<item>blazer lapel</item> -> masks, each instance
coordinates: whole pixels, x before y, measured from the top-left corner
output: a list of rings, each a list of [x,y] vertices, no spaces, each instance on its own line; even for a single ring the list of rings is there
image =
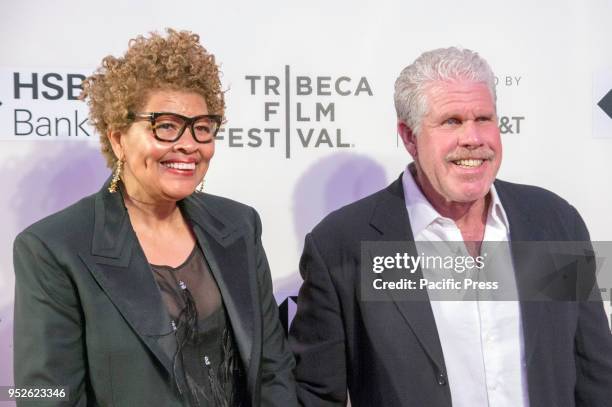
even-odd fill
[[[530,361],[537,343],[543,320],[546,316],[547,308],[547,302],[534,300],[535,290],[538,280],[545,270],[551,270],[547,265],[549,259],[543,258],[542,242],[548,240],[545,232],[538,227],[538,222],[534,222],[529,216],[530,210],[519,201],[506,188],[503,182],[496,181],[495,186],[509,221],[510,233],[510,244],[513,260],[520,304],[523,329],[525,356],[526,363]],[[530,244],[524,242],[535,242]]]
[[[145,256],[133,230],[120,193],[109,194],[106,184],[96,196],[93,240],[91,253],[79,254],[98,283],[129,324],[168,372],[173,373],[172,361],[176,351],[176,344],[170,318]],[[254,265],[248,254],[250,252],[242,231],[237,228],[220,213],[204,204],[202,200],[190,197],[177,203],[184,214],[191,223],[198,242],[203,251],[211,271],[219,287],[245,368],[259,368],[251,365],[255,327],[254,306],[254,294],[255,284],[251,280]]]
[[[198,243],[202,249],[207,262],[220,290],[241,358],[246,370],[259,369],[252,361],[254,352],[253,341],[256,329],[254,312],[256,283],[253,279],[255,275],[254,259],[250,255],[252,248],[246,243],[244,231],[235,225],[218,210],[207,204],[206,194],[203,199],[189,197],[179,203],[184,215],[191,221]]]
[[[79,254],[95,279],[131,327],[170,374],[173,370],[172,362],[176,349],[176,344],[169,314],[166,309],[146,258],[138,242],[132,227],[120,193],[109,194],[106,184],[97,195],[95,201],[94,229],[91,253],[83,253]]]
[[[535,248],[530,253],[529,246],[523,242],[536,241],[547,241],[547,236],[544,231],[538,228],[537,223],[529,219],[529,208],[525,208],[506,188],[504,184],[496,181],[496,187],[510,223],[511,250],[515,269],[519,299],[533,292],[533,287],[529,286],[535,277],[526,273],[535,273],[548,267],[541,267],[546,260],[541,258],[542,250]],[[444,360],[435,321],[427,293],[421,289],[414,292],[421,297],[406,301],[391,290],[390,295],[400,312],[419,340],[423,348],[440,369],[444,369]],[[406,209],[401,177],[388,187],[386,196],[379,201],[370,220],[370,225],[382,234],[380,241],[413,241],[414,239]],[[521,301],[521,315],[523,327],[525,351],[525,359],[528,363],[533,354],[542,322],[542,318],[546,318],[547,307],[545,301]],[[414,273],[417,279],[423,277],[420,268]],[[409,247],[414,251],[410,254],[416,256],[416,249]]]
[[[398,293],[393,290],[388,290],[391,298],[395,303],[399,311],[412,330],[427,354],[436,365],[440,371],[445,371],[443,354],[434,317],[426,290],[414,290],[415,299],[406,300],[406,292]],[[372,214],[369,224],[381,234],[380,241],[414,242],[412,231],[405,204],[402,181],[401,177],[389,186],[384,197],[380,199]],[[411,256],[417,256],[416,246],[409,242],[408,250]],[[420,266],[413,276],[418,280],[423,277]]]

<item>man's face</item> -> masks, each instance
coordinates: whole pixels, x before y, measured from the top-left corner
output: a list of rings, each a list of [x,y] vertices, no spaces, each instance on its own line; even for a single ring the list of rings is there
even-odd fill
[[[441,204],[474,202],[486,196],[501,164],[502,148],[493,98],[485,84],[466,81],[434,82],[426,91],[429,110],[422,120],[420,135],[415,136],[403,123],[399,124],[400,133],[408,150],[415,160],[419,185],[430,201]]]

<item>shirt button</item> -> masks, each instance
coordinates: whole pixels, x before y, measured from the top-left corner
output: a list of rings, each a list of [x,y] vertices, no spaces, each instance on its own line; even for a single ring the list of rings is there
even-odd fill
[[[441,386],[442,386],[446,385],[447,381],[446,382],[446,377],[444,373],[439,373],[437,379],[438,384]]]

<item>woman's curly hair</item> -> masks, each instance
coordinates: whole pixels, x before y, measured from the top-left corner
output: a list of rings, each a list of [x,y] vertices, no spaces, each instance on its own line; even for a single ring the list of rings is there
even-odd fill
[[[104,58],[100,67],[83,82],[80,98],[86,101],[90,110],[89,119],[100,134],[101,150],[110,168],[115,166],[117,159],[114,154],[107,136],[109,131],[121,131],[128,128],[132,122],[128,117],[129,112],[133,112],[144,105],[149,92],[162,89],[186,91],[198,93],[204,97],[210,114],[224,115],[225,105],[218,69],[214,56],[206,51],[199,42],[199,35],[186,31],[179,31],[167,29],[167,38],[152,32],[147,39],[143,35],[129,41],[128,49],[123,57],[117,58],[110,55]]]

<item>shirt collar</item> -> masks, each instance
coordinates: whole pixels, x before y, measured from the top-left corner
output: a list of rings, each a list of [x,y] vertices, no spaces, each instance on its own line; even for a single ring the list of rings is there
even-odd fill
[[[413,235],[417,236],[432,223],[438,219],[445,220],[451,220],[440,215],[423,194],[417,184],[410,170],[412,164],[409,164],[404,171],[402,178],[405,202]],[[506,214],[500,200],[493,183],[490,188],[491,202],[486,224],[503,228],[508,234],[509,230],[509,225]]]

